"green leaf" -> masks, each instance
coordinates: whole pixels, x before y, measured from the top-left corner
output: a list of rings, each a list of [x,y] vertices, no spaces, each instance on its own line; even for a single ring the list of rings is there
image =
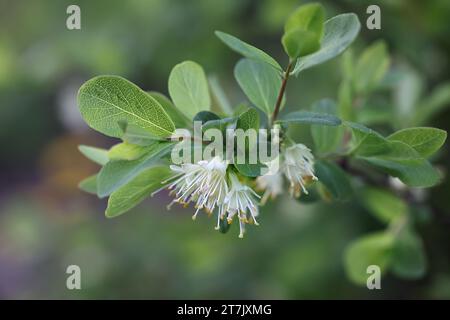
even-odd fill
[[[362,125],[346,121],[344,124],[352,129],[354,140],[354,147],[350,153],[376,167],[380,170],[390,175],[398,178],[404,183],[411,187],[429,187],[433,186],[439,182],[440,176],[430,163],[425,159],[415,150],[407,144],[400,141],[388,140],[375,131]]]
[[[353,138],[353,145],[350,153],[355,155],[362,156],[372,156],[380,154],[383,154],[391,150],[390,149],[389,144],[383,136],[377,132],[363,125],[353,122],[345,121],[344,125],[351,129]]]
[[[235,127],[237,119],[236,117],[228,117],[230,118],[225,118],[214,120],[210,120],[204,123],[202,127],[202,131],[205,131],[209,129],[214,128],[218,129],[224,133],[226,129]]]
[[[307,30],[313,32],[317,34],[320,40],[323,35],[325,14],[324,9],[322,5],[318,3],[310,3],[299,7],[290,15],[286,22],[284,26],[284,31],[287,32],[291,30],[299,28],[303,30]]]
[[[342,140],[343,131],[341,127],[337,127],[317,125],[313,125],[311,128],[311,132],[314,143],[316,148],[315,148],[318,153],[324,153],[331,152],[338,148]],[[326,114],[336,116],[337,112],[337,108],[335,102],[330,99],[323,99],[313,104],[312,109],[315,112],[321,114]]]
[[[282,43],[285,51],[291,59],[295,59],[301,56],[305,56],[312,53],[317,51],[320,47],[319,37],[316,33],[305,30],[299,28],[295,28],[286,32],[282,38]]]
[[[180,110],[176,108],[174,104],[170,101],[168,97],[167,97],[161,93],[153,91],[149,91],[151,92],[146,92],[157,101],[158,101],[163,108],[172,120],[175,125],[176,128],[184,128],[190,124],[190,119],[186,118],[186,117]]]
[[[306,111],[298,111],[286,114],[280,118],[277,122],[282,123],[292,123],[309,124],[324,125],[333,126],[337,126],[341,124],[341,120],[337,117],[333,115],[326,114]]]
[[[201,121],[202,124],[212,120],[219,120],[221,119],[219,116],[212,112],[208,111],[201,111],[194,116],[193,121]]]
[[[267,169],[267,166],[259,162],[255,164],[246,163],[242,164],[234,163],[234,165],[239,172],[240,173],[244,176],[249,177],[257,177],[262,175],[263,170]]]
[[[422,159],[416,162],[400,161],[396,161],[382,157],[375,157],[371,158],[364,158],[367,162],[384,172],[392,176],[399,178],[402,182],[411,187],[431,187],[437,184],[441,179],[439,174],[428,161]]]
[[[366,49],[365,50],[357,61],[353,79],[353,85],[357,93],[367,93],[374,89],[380,82],[387,72],[389,65],[389,56],[387,52],[386,44],[382,41],[377,41]]]
[[[346,250],[344,259],[346,272],[350,280],[359,285],[365,285],[369,276],[367,272],[367,268],[372,265],[377,265],[382,273],[387,271],[391,258],[394,242],[394,237],[390,233],[380,232],[363,236],[350,244]]]
[[[348,199],[351,195],[353,191],[349,178],[345,172],[338,166],[334,163],[323,160],[320,160],[315,162],[315,173],[319,180],[319,182],[323,184],[329,192],[334,200],[344,201]]]
[[[132,144],[125,142],[123,142],[112,147],[108,152],[108,156],[110,160],[135,160],[141,157],[151,150],[152,150],[153,146],[143,146]]]
[[[230,48],[235,51],[247,58],[259,61],[270,65],[280,72],[284,71],[283,70],[276,60],[275,60],[270,56],[266,53],[259,49],[251,45],[246,43],[239,39],[233,36],[223,32],[219,31],[215,31],[216,36]]]
[[[259,114],[257,110],[253,108],[250,108],[240,114],[237,120],[236,129],[241,129],[245,131],[250,129],[259,130]],[[240,173],[246,176],[251,177],[255,177],[260,176],[263,168],[267,167],[259,162],[254,164],[248,163],[240,164],[237,160],[237,156],[235,159],[235,166]],[[246,138],[245,149],[241,151],[239,147],[236,148],[238,153],[244,155],[247,161],[250,157],[250,152],[258,152],[258,141],[251,141],[252,139]],[[258,132],[257,130],[255,138],[258,139]]]
[[[400,233],[400,234],[396,240],[392,256],[391,271],[400,277],[411,280],[420,278],[425,274],[427,267],[427,263],[425,254],[423,244],[418,235],[411,230],[406,229]]]
[[[363,203],[366,208],[377,218],[382,222],[389,223],[407,214],[408,210],[408,206],[402,199],[387,191],[379,188],[374,188],[368,187],[363,190],[359,196]]]
[[[116,190],[130,181],[144,170],[155,165],[160,161],[162,157],[168,154],[173,146],[173,143],[165,142],[153,144],[151,150],[144,156],[138,159],[130,161],[126,160],[109,161],[99,172],[97,181],[98,195],[100,197],[104,197],[109,195]]]
[[[89,126],[98,131],[106,135],[114,137],[121,137],[123,133],[118,124],[121,121],[125,121],[131,125],[135,125],[158,137],[166,137],[171,135],[175,128],[171,119],[158,102],[145,92],[132,83],[127,80],[117,76],[100,76],[92,79],[83,84],[78,93],[78,104],[82,116]]]
[[[108,150],[90,146],[83,145],[79,145],[78,148],[81,153],[89,159],[94,162],[102,166],[106,164],[109,160],[108,154]]]
[[[307,56],[299,58],[292,73],[293,74],[298,75],[301,71],[325,62],[339,55],[352,43],[358,34],[360,29],[360,23],[358,17],[352,13],[346,13],[334,17],[326,21],[324,25],[324,35],[321,44],[320,50]]]
[[[124,142],[137,145],[144,146],[152,145],[156,142],[161,141],[160,138],[153,135],[147,131],[138,126],[132,124],[130,125],[125,121],[119,121],[118,125],[122,132],[121,138]]]
[[[266,64],[258,61],[247,59],[241,59],[237,64],[234,70],[235,77],[241,88],[252,103],[259,108],[268,114],[271,114],[274,110],[278,95],[279,90],[281,86],[281,78],[278,72],[277,72]]]
[[[97,192],[97,174],[90,176],[81,181],[78,185],[79,189],[88,193],[95,194],[96,196]]]
[[[233,112],[233,110],[223,88],[220,83],[217,76],[213,75],[208,77],[210,88],[212,93],[213,99],[218,107],[221,111],[230,116]]]
[[[171,173],[170,169],[165,166],[157,166],[143,171],[129,182],[111,194],[108,200],[108,205],[105,213],[106,217],[111,218],[118,216],[129,210],[137,205],[154,191],[162,187],[162,183],[161,182],[170,177]]]
[[[320,4],[314,3],[301,6],[288,18],[284,28],[285,32],[282,38],[282,43],[285,50],[291,59],[295,59],[300,56],[304,56],[312,53],[316,51],[320,48],[320,42],[323,36],[324,12],[323,8]]]
[[[168,82],[168,87],[170,95],[176,107],[190,119],[191,119],[199,112],[205,110],[209,110],[211,104],[207,80],[203,68],[197,63],[190,61],[185,61],[175,66],[171,71]]]
[[[401,130],[394,133],[387,138],[388,140],[395,141],[400,141],[408,145],[418,152],[421,156],[426,158],[430,156],[437,151],[443,145],[445,141],[447,136],[447,132],[443,130],[429,127],[418,127],[414,128],[410,128]]]
[[[249,129],[251,129],[258,130],[260,126],[259,119],[259,114],[257,110],[253,108],[250,108],[240,114],[237,121],[237,128],[243,129],[245,131]]]

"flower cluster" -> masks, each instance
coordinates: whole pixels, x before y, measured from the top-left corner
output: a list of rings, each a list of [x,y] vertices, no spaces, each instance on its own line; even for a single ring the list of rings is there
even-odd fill
[[[243,238],[245,231],[245,224],[253,224],[258,225],[256,218],[259,214],[258,205],[260,196],[250,187],[241,181],[238,174],[234,171],[226,160],[216,156],[210,160],[202,160],[194,164],[190,163],[170,166],[174,174],[169,180],[167,187],[175,197],[168,207],[175,203],[179,203],[186,206],[193,202],[196,209],[193,219],[197,217],[198,212],[202,209],[211,214],[217,211],[217,223],[216,230],[220,230],[220,222],[225,219],[230,225],[236,215],[238,219],[240,228],[239,238]],[[309,149],[302,144],[297,144],[285,149],[279,157],[267,163],[268,173],[255,179],[258,189],[264,191],[261,201],[262,205],[270,198],[274,198],[283,192],[283,180],[282,175],[284,174],[290,183],[290,192],[292,196],[298,197],[302,191],[307,194],[305,186],[310,180],[318,180],[314,174],[314,158]]]
[[[264,191],[261,203],[264,204],[269,198],[273,199],[282,193],[283,189],[283,175],[286,177],[290,184],[289,189],[291,196],[298,198],[303,190],[304,194],[309,194],[305,186],[312,180],[318,180],[314,173],[314,158],[309,148],[302,144],[296,144],[287,148],[280,154],[278,158],[266,164],[268,168],[268,173],[257,178],[256,181],[258,189]]]

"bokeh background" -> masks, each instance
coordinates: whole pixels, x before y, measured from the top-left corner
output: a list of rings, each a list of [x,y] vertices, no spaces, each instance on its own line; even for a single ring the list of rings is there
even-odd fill
[[[261,214],[259,227],[249,227],[244,240],[238,239],[236,225],[225,235],[213,231],[214,221],[202,215],[193,224],[190,211],[173,207],[171,211],[164,209],[170,198],[163,194],[145,202],[125,215],[110,220],[104,217],[105,201],[77,190],[78,182],[99,169],[78,153],[77,144],[107,147],[117,142],[91,130],[82,122],[76,103],[76,92],[84,81],[98,74],[116,74],[127,78],[146,90],[156,90],[167,94],[167,79],[172,66],[184,60],[190,59],[202,64],[208,74],[219,79],[233,103],[241,102],[244,97],[233,79],[233,67],[239,57],[223,45],[213,34],[214,29],[226,31],[260,47],[285,62],[279,40],[284,18],[304,0],[216,0],[44,1],[0,0],[0,299],[89,298],[261,298],[290,299],[313,298],[450,298],[450,221],[449,202],[450,186],[448,180],[427,192],[426,200],[433,208],[418,229],[425,243],[428,261],[428,272],[421,280],[407,281],[388,275],[382,279],[382,290],[370,291],[352,284],[345,275],[342,260],[344,249],[352,239],[383,226],[356,203],[303,205],[284,197],[265,207]],[[328,17],[345,12],[356,12],[364,26],[353,47],[356,52],[377,39],[383,39],[387,42],[394,66],[407,66],[421,78],[426,96],[436,85],[449,80],[450,62],[450,2],[446,0],[396,0],[376,1],[320,1],[325,5]],[[312,102],[325,97],[336,98],[341,76],[339,58],[315,68],[305,71],[299,79],[289,83],[289,108],[307,108]],[[369,4],[378,4],[382,10],[382,30],[372,31],[365,29],[366,9]],[[67,291],[65,270],[69,264],[80,265],[82,272],[82,290]],[[66,8],[70,3],[81,6],[82,30],[66,30]],[[448,130],[450,111],[442,111],[430,124]],[[444,172],[449,166],[448,147],[437,160]],[[396,92],[389,91],[384,93],[388,99]]]

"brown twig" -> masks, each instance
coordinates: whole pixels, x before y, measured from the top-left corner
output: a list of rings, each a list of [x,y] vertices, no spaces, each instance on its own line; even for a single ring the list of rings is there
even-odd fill
[[[290,61],[287,67],[283,77],[281,86],[278,95],[274,111],[271,118],[271,125],[272,127],[274,123],[277,118],[278,115],[281,107],[281,105],[286,87],[287,82],[290,75],[290,72],[293,65],[293,61]]]

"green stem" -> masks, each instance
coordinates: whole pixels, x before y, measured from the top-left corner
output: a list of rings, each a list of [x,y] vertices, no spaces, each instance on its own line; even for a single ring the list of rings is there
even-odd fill
[[[293,64],[293,61],[290,61],[284,73],[281,86],[278,95],[274,111],[271,118],[271,128],[278,116],[286,87],[287,81],[288,81]]]

